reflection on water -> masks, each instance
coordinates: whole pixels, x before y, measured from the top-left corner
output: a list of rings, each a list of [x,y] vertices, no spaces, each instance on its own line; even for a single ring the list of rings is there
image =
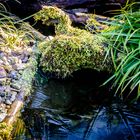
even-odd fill
[[[75,82],[71,81],[63,81],[51,80],[44,86],[35,87],[35,91],[31,98],[32,102],[28,103],[22,115],[28,132],[23,135],[19,135],[14,139],[21,140],[81,140],[140,140],[140,108],[133,108],[133,111],[125,105],[120,101],[113,99],[113,102],[109,103],[107,101],[108,97],[104,91],[105,94],[101,97],[98,92],[98,96],[96,97],[97,92],[94,86],[89,84],[79,85]]]

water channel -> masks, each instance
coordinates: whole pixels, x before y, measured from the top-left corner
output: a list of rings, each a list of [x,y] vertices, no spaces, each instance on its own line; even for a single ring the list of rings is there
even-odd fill
[[[99,86],[103,80],[102,77],[106,75],[101,75],[98,73],[87,75],[88,74],[81,74],[65,80],[51,79],[46,82],[40,84],[36,83],[34,88],[34,92],[29,99],[30,100],[24,108],[22,112],[22,118],[24,122],[24,126],[25,130],[23,133],[16,135],[15,140],[140,140],[140,104],[138,103],[132,105],[128,105],[124,103],[119,99],[112,96],[107,88],[99,87]]]

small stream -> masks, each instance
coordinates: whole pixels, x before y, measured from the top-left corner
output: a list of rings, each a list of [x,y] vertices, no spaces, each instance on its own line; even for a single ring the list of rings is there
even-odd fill
[[[34,92],[30,98],[27,104],[22,112],[22,118],[25,124],[24,127],[26,131],[23,133],[16,135],[15,140],[140,140],[140,104],[134,104],[133,106],[129,106],[125,104],[119,99],[113,97],[109,94],[107,89],[103,88],[97,88],[101,81],[99,83],[95,81],[101,78],[97,73],[89,77],[86,76],[74,79],[68,80],[63,80],[51,79],[44,84],[39,84],[34,87]]]

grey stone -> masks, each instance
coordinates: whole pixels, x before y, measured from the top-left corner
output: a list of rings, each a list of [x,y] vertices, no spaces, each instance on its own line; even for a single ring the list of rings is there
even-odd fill
[[[5,104],[10,105],[13,103],[8,99],[6,99]]]
[[[3,93],[5,89],[4,86],[0,86],[0,94],[2,91]]]
[[[4,57],[5,55],[3,51],[0,51],[0,59]]]
[[[19,79],[19,76],[17,71],[14,70],[10,72],[9,75],[10,78],[17,80]]]
[[[3,112],[5,113],[0,113],[0,122],[2,122],[5,118],[7,115],[7,113]]]
[[[2,97],[0,95],[0,103],[2,103]]]
[[[13,83],[12,82],[11,87],[15,89],[20,90],[21,86],[21,85],[17,83]]]
[[[11,95],[10,101],[13,101],[11,102],[15,101],[17,93],[18,92],[12,92],[12,97]]]
[[[11,92],[10,86],[5,86],[5,90],[3,90],[7,93]]]
[[[11,98],[12,94],[11,92],[7,93],[6,94],[6,98],[9,99]]]
[[[14,68],[12,69],[19,70],[24,70],[26,66],[24,65],[26,64],[16,64],[12,66]]]
[[[2,67],[0,67],[0,78],[4,78],[8,75],[7,74],[4,68]]]
[[[5,97],[6,93],[4,92],[0,92],[0,97]]]
[[[6,84],[6,82],[7,78],[0,78],[0,85],[2,85],[2,86]]]
[[[23,63],[27,63],[28,61],[28,57],[27,56],[25,57],[22,59],[21,58],[22,62]]]

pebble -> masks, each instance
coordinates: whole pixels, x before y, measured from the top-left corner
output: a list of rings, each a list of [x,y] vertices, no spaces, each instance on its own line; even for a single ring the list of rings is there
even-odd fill
[[[11,95],[10,101],[13,101],[11,102],[15,101],[17,93],[18,92],[12,92],[12,97]]]
[[[27,66],[26,62],[27,63],[32,52],[32,48],[30,48],[27,46],[23,47],[25,48],[18,47],[13,49],[7,48],[7,51],[3,46],[2,49],[0,51],[0,122],[2,122],[7,115],[7,110],[10,109],[11,105],[16,99],[17,95],[19,95],[19,93],[21,89],[21,85],[18,80],[19,80],[24,70]]]
[[[4,86],[0,86],[0,93],[4,92],[5,88]]]
[[[5,90],[3,90],[7,93],[11,92],[10,86],[5,86]]]
[[[28,58],[27,56],[25,57],[22,59],[21,58],[22,62],[23,63],[27,63],[29,59]]]
[[[5,56],[0,60],[3,60],[4,64],[7,65],[9,64],[7,60],[7,57]]]
[[[6,93],[4,92],[0,92],[0,97],[5,97]]]
[[[21,86],[21,85],[17,83],[13,83],[12,82],[11,87],[16,89],[19,90],[20,90]]]
[[[0,51],[0,59],[4,57],[5,55],[3,51]]]
[[[19,79],[18,72],[14,70],[13,70],[9,73],[8,77],[13,79],[18,80]]]
[[[3,100],[2,99],[0,95],[0,104],[1,104]]]
[[[3,85],[1,86],[5,85],[7,78],[0,78],[0,85]]]
[[[10,99],[12,95],[11,93],[7,93],[6,95],[6,99]]]
[[[10,109],[11,107],[12,106],[8,105],[7,104],[6,109]]]
[[[10,105],[13,103],[8,99],[6,99],[5,104]]]
[[[21,70],[25,69],[25,65],[23,64],[15,64],[17,65],[13,65],[13,69],[17,70]]]
[[[4,78],[8,75],[7,74],[4,68],[2,67],[0,67],[0,78]]]
[[[0,122],[2,122],[4,120],[7,115],[7,113],[3,112],[5,113],[1,113],[0,111]]]
[[[5,69],[7,72],[8,73],[13,70],[12,65],[9,64],[5,66]]]

